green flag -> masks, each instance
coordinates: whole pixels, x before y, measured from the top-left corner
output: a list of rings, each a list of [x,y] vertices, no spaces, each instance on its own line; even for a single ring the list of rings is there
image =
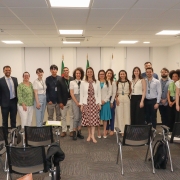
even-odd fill
[[[90,68],[89,61],[89,60],[87,60],[86,66],[86,70],[89,66]]]
[[[63,72],[64,68],[64,61],[62,59],[61,68],[61,75],[63,78],[64,74]]]

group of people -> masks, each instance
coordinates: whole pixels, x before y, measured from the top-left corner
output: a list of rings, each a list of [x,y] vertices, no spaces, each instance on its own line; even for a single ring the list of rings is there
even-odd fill
[[[45,111],[47,106],[48,120],[54,120],[54,111],[56,112],[56,121],[61,121],[62,129],[61,137],[65,137],[67,132],[67,113],[69,116],[69,121],[70,125],[69,132],[74,141],[78,139],[76,138],[85,139],[81,132],[81,126],[87,126],[88,132],[87,141],[92,141],[97,144],[95,136],[95,127],[97,127],[97,138],[107,138],[108,133],[113,136],[114,132],[114,126],[118,126],[123,134],[125,124],[138,125],[151,124],[156,129],[157,117],[157,109],[159,108],[162,124],[170,127],[171,132],[175,121],[179,121],[179,112],[180,108],[179,103],[179,95],[180,83],[179,78],[180,74],[179,70],[169,72],[168,68],[162,68],[161,73],[161,79],[158,81],[158,75],[153,72],[152,64],[149,61],[144,64],[146,72],[142,73],[139,67],[134,67],[132,74],[132,80],[129,81],[126,70],[120,70],[118,76],[118,80],[114,82],[114,73],[112,69],[104,70],[99,70],[97,80],[95,77],[94,71],[92,67],[88,67],[85,72],[79,67],[74,70],[73,77],[69,76],[69,71],[68,67],[64,67],[62,76],[57,76],[58,68],[56,65],[51,65],[50,68],[51,75],[44,80],[43,75],[43,69],[39,68],[36,70],[37,78],[32,84],[30,81],[30,72],[23,72],[23,82],[18,85],[17,78],[11,76],[11,66],[4,66],[3,71],[5,76],[0,79],[0,102],[3,124],[8,134],[8,117],[10,113],[11,128],[15,128],[17,111],[18,110],[21,120],[21,126],[31,126],[32,122],[33,110],[35,110],[36,116],[36,125],[39,127],[43,125]],[[103,124],[103,134],[101,135],[100,125],[102,120]]]

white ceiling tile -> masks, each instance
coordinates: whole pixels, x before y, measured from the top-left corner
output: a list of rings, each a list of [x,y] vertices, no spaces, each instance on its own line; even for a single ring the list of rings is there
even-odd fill
[[[12,24],[10,25],[19,24],[23,24],[15,17],[2,17],[1,15],[0,20],[0,27],[2,23],[3,24]]]
[[[126,8],[126,9],[131,7],[136,1],[137,0],[94,0],[93,7],[94,8],[106,8],[104,9],[112,8],[114,9],[119,8],[121,9]]]
[[[46,0],[1,0],[2,4],[5,4],[9,7],[29,7],[27,8],[32,7],[47,7],[47,5],[45,1]]]
[[[139,0],[135,5],[133,8],[152,9],[168,9],[178,4],[179,2],[180,4],[180,1],[178,0]]]
[[[20,17],[44,17],[44,18],[51,15],[50,14],[50,13],[48,8],[13,8],[11,9],[18,17],[22,18]]]
[[[46,25],[44,24],[54,25],[54,23],[51,17],[21,17],[21,19],[24,23],[28,25],[31,24],[43,24]]]

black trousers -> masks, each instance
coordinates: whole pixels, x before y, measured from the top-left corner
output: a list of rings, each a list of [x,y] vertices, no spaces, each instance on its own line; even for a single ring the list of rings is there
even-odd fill
[[[161,117],[162,125],[166,125],[167,127],[168,119],[168,106],[160,105],[159,106],[159,110]]]
[[[156,118],[157,109],[154,109],[154,105],[155,105],[157,101],[156,97],[155,99],[145,99],[144,103],[145,105],[145,120],[147,124],[152,123],[153,128],[156,128],[156,123],[157,125]]]
[[[172,132],[173,131],[173,127],[176,119],[176,117],[178,113],[176,110],[176,105],[175,103],[172,107],[168,106],[168,121],[167,126],[171,129],[168,131]]]
[[[2,123],[5,128],[6,132],[7,135],[8,133],[8,117],[10,113],[10,120],[11,128],[15,128],[16,127],[16,123],[17,107],[17,99],[15,98],[11,100],[10,99],[9,106],[7,107],[1,107],[1,111],[2,115],[3,123]]]
[[[145,123],[145,114],[144,107],[142,108],[140,108],[140,104],[142,96],[143,95],[132,95],[131,98],[130,104],[131,120],[131,125],[144,125]]]

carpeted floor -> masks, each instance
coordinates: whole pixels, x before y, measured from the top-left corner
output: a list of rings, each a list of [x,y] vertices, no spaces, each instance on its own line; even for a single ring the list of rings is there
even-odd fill
[[[121,175],[120,165],[116,165],[117,147],[115,135],[110,137],[109,135],[107,139],[97,139],[97,145],[92,142],[86,142],[87,134],[87,128],[82,128],[82,134],[85,135],[85,139],[83,140],[78,139],[77,141],[73,141],[69,136],[63,137],[65,138],[60,138],[61,142],[61,147],[64,152],[66,156],[64,161],[61,164],[61,176],[62,180],[125,180],[152,180],[156,179],[161,180],[176,180],[180,179],[180,144],[170,144],[170,148],[173,162],[174,172],[171,172],[169,162],[166,170],[156,170],[156,173],[154,175],[152,172],[151,162],[144,162],[147,147],[123,147],[124,176]],[[49,175],[47,174],[33,175],[33,180],[39,180],[44,179],[45,176]],[[3,172],[2,167],[0,167],[0,180],[6,180],[6,173]],[[156,139],[162,138],[163,137],[157,134]],[[13,179],[17,179],[18,175],[13,175]],[[160,130],[159,126],[157,129]]]

